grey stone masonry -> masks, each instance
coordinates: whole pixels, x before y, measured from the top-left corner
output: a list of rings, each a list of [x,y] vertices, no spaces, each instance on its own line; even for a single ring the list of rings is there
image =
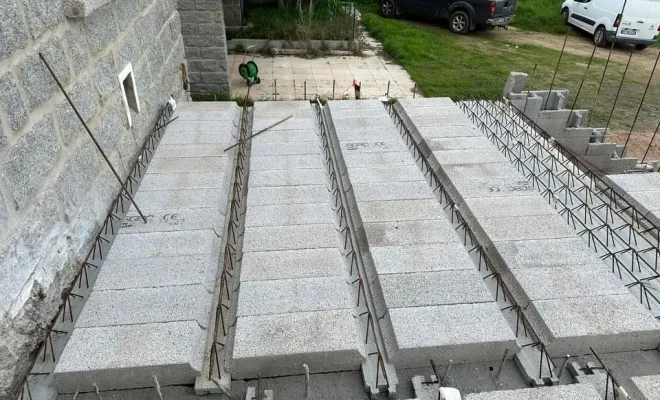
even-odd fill
[[[363,109],[362,102],[340,102],[330,101],[329,105],[350,184],[357,210],[353,212],[359,241],[363,242],[363,262],[369,274],[378,314],[385,316],[380,324],[390,361],[398,368],[424,367],[430,358],[439,363],[463,363],[495,360],[509,347],[512,356],[517,350],[514,335],[499,311],[493,298],[444,213],[442,208],[408,150],[383,106]],[[364,126],[380,127],[365,138],[361,133]],[[363,157],[369,155],[382,156],[372,158],[365,164]],[[342,107],[345,103],[354,104],[353,110]],[[391,159],[401,160],[392,166]],[[359,116],[354,115],[354,110],[361,110]]]
[[[126,179],[148,134],[152,131],[160,109],[171,96],[179,99],[183,86],[181,67],[184,62],[184,45],[180,30],[180,22],[175,0],[0,0],[0,272],[0,398],[14,398],[36,350],[62,301],[62,295],[80,266],[120,186],[99,154],[38,54],[44,55],[122,179]],[[139,112],[123,104],[119,74],[130,62],[138,86]],[[127,111],[131,113],[132,126],[128,121]]]
[[[357,322],[353,314],[353,302],[339,245],[340,241],[328,191],[318,139],[311,122],[314,117],[308,101],[281,103],[255,102],[253,130],[269,118],[284,118],[294,109],[300,109],[286,133],[296,131],[296,126],[309,125],[308,135],[295,134],[300,140],[293,141],[285,136],[263,135],[253,138],[250,163],[262,165],[259,171],[250,171],[247,213],[246,217],[235,333],[230,370],[234,379],[299,374],[302,363],[308,364],[311,373],[359,369],[365,354]],[[311,155],[306,166],[299,163],[259,163],[277,153]]]
[[[492,145],[490,149],[478,149],[485,157],[471,157],[469,161],[459,162],[454,150],[437,148],[432,150],[431,161],[440,176],[447,176],[457,194],[454,200],[475,234],[498,270],[516,302],[523,310],[550,355],[559,357],[568,354],[587,354],[591,345],[607,352],[629,351],[656,348],[660,342],[660,325],[628,290],[621,279],[611,273],[611,267],[600,259],[585,240],[578,237],[577,233],[511,163]],[[405,110],[426,107],[434,109],[439,121],[445,120],[444,113],[452,114],[448,106],[434,106],[433,102],[420,99],[406,102]],[[414,125],[429,126],[434,125],[427,119],[420,119],[414,111],[410,117]],[[422,138],[430,145],[441,136],[427,135],[421,130]],[[467,146],[475,140],[469,132],[464,138]],[[447,134],[446,138],[461,139],[452,134]],[[457,123],[465,121],[464,116],[456,119]],[[522,396],[521,398],[547,398]],[[491,394],[485,398],[497,398]]]
[[[227,46],[225,31],[225,19],[222,0],[180,0],[178,4],[178,9],[181,16],[181,28],[183,36],[190,80],[190,89],[192,94],[211,93],[230,93],[230,72],[228,71]]]
[[[223,0],[224,21],[227,27],[237,27],[243,25],[243,14],[244,0]]]
[[[131,208],[128,213],[99,273],[98,279],[76,323],[70,344],[65,347],[54,374],[56,386],[60,393],[73,393],[78,390],[92,390],[94,382],[108,389],[124,389],[148,386],[153,379],[151,371],[162,371],[158,378],[161,385],[192,384],[201,370],[222,239],[224,216],[229,198],[229,183],[233,169],[229,160],[232,153],[220,151],[213,157],[176,157],[158,147],[152,162],[157,168],[147,170],[143,180],[152,184],[141,186],[135,198],[148,220],[146,226]],[[166,128],[165,137],[185,136],[189,141],[179,145],[180,149],[205,143],[179,130],[185,126],[175,121]],[[199,118],[206,112],[195,110],[195,103],[182,103],[174,115],[187,120]],[[208,164],[215,177],[213,184],[188,178],[198,170],[197,164]],[[224,129],[217,130],[216,142],[228,147],[237,133],[234,125],[224,125]],[[232,102],[226,110],[218,112],[220,118],[226,113],[230,118],[239,113],[239,107]],[[174,336],[164,339],[169,349],[163,350],[163,343],[156,343],[162,330]],[[109,356],[105,351],[118,345],[124,349]],[[131,336],[130,345],[125,346],[119,341]],[[225,104],[215,103],[220,111]],[[161,188],[158,183],[168,184]],[[150,335],[148,330],[157,331]]]

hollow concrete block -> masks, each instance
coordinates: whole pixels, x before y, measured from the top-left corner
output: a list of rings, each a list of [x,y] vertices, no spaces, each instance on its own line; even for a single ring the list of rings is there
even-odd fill
[[[571,385],[549,386],[535,388],[511,390],[507,390],[468,394],[465,400],[598,400],[602,399],[601,395],[592,385],[586,384],[569,384]]]

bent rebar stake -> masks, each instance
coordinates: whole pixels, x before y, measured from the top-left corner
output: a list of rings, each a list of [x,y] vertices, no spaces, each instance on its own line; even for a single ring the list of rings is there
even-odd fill
[[[260,134],[265,132],[273,128],[278,125],[279,125],[292,118],[294,116],[292,115],[289,116],[263,129],[252,135],[225,149],[224,152],[243,144],[248,141]]]
[[[128,190],[103,150],[86,123],[83,117],[82,117],[66,91],[42,53],[39,51],[39,56],[45,65],[58,86],[80,121],[97,148],[115,176],[129,199],[146,225],[147,220],[139,208]]]

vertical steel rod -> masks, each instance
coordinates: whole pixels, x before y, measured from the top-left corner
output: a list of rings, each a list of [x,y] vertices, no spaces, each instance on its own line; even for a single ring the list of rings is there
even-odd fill
[[[453,360],[450,359],[445,371],[445,372],[442,378],[439,382],[439,383],[441,387],[444,383],[451,370],[451,365],[452,367]]]
[[[495,375],[496,378],[499,378],[500,375],[505,361],[509,351],[509,348],[506,348],[504,354],[498,367],[498,369]]]
[[[335,97],[335,81],[333,78],[332,94],[332,98],[334,101]]]
[[[389,97],[390,85],[390,81],[388,81],[387,91],[386,93],[386,97],[390,98]]]
[[[125,186],[120,177],[91,131],[84,119],[79,112],[66,91],[49,64],[42,53],[40,51],[39,56],[56,82],[61,91],[72,108],[100,153],[115,176],[128,197],[145,223],[147,223],[147,220],[137,205],[132,196]]]
[[[653,77],[660,59],[660,51],[659,51],[655,61],[655,63],[650,76],[641,101],[635,117],[632,124],[630,131],[623,148],[622,155],[624,154],[631,136],[642,107],[646,96],[648,92]]]
[[[621,15],[621,20],[616,30],[614,39],[611,44],[610,49],[606,63],[604,67],[603,73],[601,77],[597,92],[593,106],[589,113],[589,119],[587,123],[587,127],[589,125],[593,111],[598,104],[599,97],[602,86],[609,64],[618,33],[623,19],[623,15],[626,8],[627,2],[629,0],[624,0],[624,4],[622,8]]]
[[[604,132],[604,135],[607,135],[607,131],[611,121],[622,87],[633,55],[634,49],[634,47],[632,47],[628,61],[618,89],[615,98],[614,103],[611,110]]]
[[[525,115],[528,102],[531,92],[533,85],[534,80],[538,64],[535,64],[530,82],[524,107],[523,111],[523,115]]]
[[[659,123],[652,137],[648,147],[647,148],[642,159],[642,163],[644,163],[646,157],[658,132],[658,131],[660,128],[660,123]]]
[[[307,99],[306,92],[306,79],[304,82],[304,97],[305,101]]]
[[[561,61],[564,53],[566,44],[571,30],[571,26],[569,25],[566,33],[564,42],[558,60],[551,83],[547,98],[544,107],[545,110],[547,108],[547,104],[549,100],[551,92],[552,92],[560,64]]]
[[[413,89],[413,100],[416,96],[416,90],[417,84],[415,81]]]
[[[557,379],[560,379],[571,357],[569,354],[567,354],[559,370],[557,375]]]
[[[568,127],[569,123],[574,111],[578,101],[580,95],[590,67],[592,63],[597,47],[597,45],[594,45],[592,53],[588,64],[584,74],[577,93],[572,106],[568,117],[565,124],[565,127]]]
[[[276,79],[274,79],[274,98],[276,102],[277,100],[277,87],[276,83],[277,83]]]

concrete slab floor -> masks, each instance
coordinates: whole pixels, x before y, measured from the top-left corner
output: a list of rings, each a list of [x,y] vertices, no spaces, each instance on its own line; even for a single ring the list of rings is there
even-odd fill
[[[389,96],[399,98],[412,98],[415,84],[406,71],[400,66],[372,53],[364,56],[337,56],[308,59],[295,56],[279,56],[271,57],[259,55],[246,57],[246,61],[253,59],[258,66],[261,83],[252,86],[250,93],[254,100],[293,100],[312,99],[317,94],[333,98],[333,81],[335,86],[334,99],[354,99],[355,95],[352,85],[353,79],[361,84],[361,95],[363,99],[377,99],[387,92],[389,81]],[[232,96],[244,96],[247,92],[248,86],[238,73],[238,67],[244,60],[244,54],[229,54],[228,63],[231,70],[231,78]]]

